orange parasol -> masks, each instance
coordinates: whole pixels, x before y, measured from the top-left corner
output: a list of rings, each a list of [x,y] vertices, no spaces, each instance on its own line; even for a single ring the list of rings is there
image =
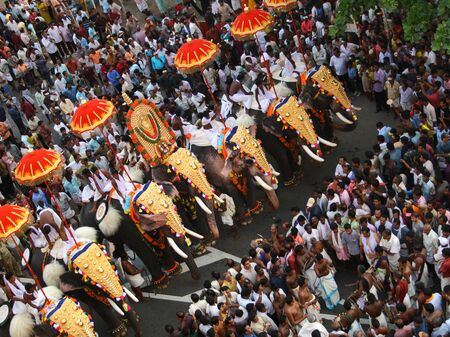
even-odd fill
[[[261,31],[268,30],[272,27],[273,23],[273,18],[270,13],[263,10],[258,9],[254,9],[250,10],[246,7],[242,13],[236,17],[233,23],[231,28],[231,32],[234,38],[238,40],[247,40],[252,39],[257,32]]]
[[[21,229],[25,224],[29,222],[30,218],[30,210],[24,207],[19,206],[15,205],[11,205],[7,204],[7,205],[0,206],[0,239],[5,239]]]
[[[255,34],[261,31],[265,31],[271,29],[273,24],[273,18],[271,14],[263,10],[257,9],[248,10],[248,7],[245,7],[243,12],[235,18],[231,28],[231,32],[234,38],[238,40],[248,40],[254,38],[259,48],[260,53],[263,60],[265,64],[270,82],[275,94],[276,98],[278,98],[277,94],[271,73],[269,64],[265,58],[261,47],[257,38]]]
[[[174,63],[177,69],[182,73],[186,74],[194,72],[203,70],[210,62],[212,62],[219,50],[218,46],[212,42],[204,39],[194,39],[192,40],[188,39],[179,49],[176,54],[174,59]]]
[[[292,10],[296,7],[298,6],[297,0],[264,0],[264,5],[269,8],[271,8],[277,11],[288,12]]]
[[[109,118],[111,118],[115,110],[113,103],[107,100],[93,99],[82,104],[77,108],[72,118],[70,125],[72,132],[80,134],[84,132],[91,131],[98,127],[103,126]]]
[[[27,186],[35,186],[50,180],[54,175],[59,173],[62,169],[63,157],[58,153],[54,151],[45,149],[39,149],[25,154],[19,162],[15,170],[15,178],[19,184]]]
[[[113,103],[107,100],[95,99],[86,102],[80,105],[75,112],[70,123],[70,125],[72,132],[80,134],[84,132],[91,131],[99,127],[100,132],[110,148],[116,159],[134,187],[135,185],[128,172],[123,165],[112,145],[104,132],[103,127],[110,118],[112,117],[115,110]]]
[[[203,70],[207,65],[213,61],[219,50],[218,46],[212,42],[204,39],[193,39],[188,38],[187,40],[180,48],[177,52],[174,59],[174,63],[178,71],[186,74],[201,71],[203,79],[206,85],[217,112],[220,110],[207,78],[203,75]]]
[[[29,209],[20,206],[7,204],[7,205],[0,206],[0,239],[6,239],[15,233],[21,230],[23,226],[27,224],[30,220],[30,216],[31,214]],[[19,254],[25,263],[34,279],[39,287],[40,287],[43,294],[48,302],[48,299],[42,288],[42,287],[37,277],[29,264],[27,259],[24,256],[22,251],[18,245],[15,239],[13,239],[13,243],[14,243]]]

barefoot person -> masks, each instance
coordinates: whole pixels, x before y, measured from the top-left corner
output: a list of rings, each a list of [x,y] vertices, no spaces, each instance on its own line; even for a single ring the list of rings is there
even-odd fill
[[[285,298],[284,313],[286,316],[288,321],[291,328],[297,332],[299,332],[307,316],[293,296],[289,295]]]
[[[334,309],[339,302],[340,298],[338,288],[333,275],[331,271],[332,265],[329,261],[325,260],[321,254],[316,255],[316,262],[314,268],[316,274],[319,280],[321,291],[321,295],[325,302],[328,309],[330,310]]]
[[[321,322],[320,311],[320,304],[314,294],[313,295],[308,287],[307,280],[303,277],[299,277],[298,280],[299,290],[298,295],[299,299],[299,303],[306,309],[306,314],[314,316],[317,321]]]

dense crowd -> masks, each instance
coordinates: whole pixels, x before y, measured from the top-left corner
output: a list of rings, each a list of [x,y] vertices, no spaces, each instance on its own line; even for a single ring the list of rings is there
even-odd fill
[[[76,138],[68,126],[72,115],[79,105],[92,98],[107,98],[126,111],[121,96],[123,92],[134,98],[149,98],[169,120],[182,116],[185,130],[211,130],[214,126],[214,106],[199,73],[181,76],[174,66],[175,53],[188,38],[205,38],[221,44],[220,56],[202,72],[224,111],[224,106],[265,111],[274,97],[269,84],[262,81],[267,62],[274,73],[285,79],[295,78],[314,65],[328,65],[352,96],[365,95],[374,102],[377,111],[392,114],[397,122],[391,125],[378,122],[376,144],[361,158],[340,158],[333,176],[308,201],[305,208],[293,207],[291,222],[274,221],[270,238],[253,240],[249,254],[239,262],[227,261],[228,270],[213,273],[202,294],[192,294],[188,312],[178,312],[179,326],[166,325],[168,336],[365,336],[444,336],[450,334],[448,307],[450,292],[450,205],[449,78],[447,54],[431,49],[430,36],[424,36],[420,44],[412,44],[404,40],[401,14],[388,16],[377,6],[356,19],[355,32],[333,38],[327,33],[338,5],[333,1],[300,1],[291,18],[279,13],[272,32],[259,32],[256,37],[264,53],[260,56],[255,41],[235,41],[230,32],[231,22],[242,10],[240,1],[188,1],[162,16],[151,15],[146,1],[136,1],[137,10],[127,11],[121,2],[101,0],[96,6],[94,0],[82,6],[77,4],[8,1],[0,12],[0,138],[0,199],[2,204],[13,203],[30,208],[38,218],[40,211],[56,208],[45,186],[26,189],[15,183],[13,173],[18,161],[31,149],[50,148],[62,154],[67,162],[61,180],[52,181],[51,187],[64,216],[77,228],[79,208],[104,193],[109,180],[125,181],[121,164],[150,178],[150,167],[135,150],[120,114],[104,131],[113,148],[106,146],[103,136],[95,132]],[[37,225],[23,236],[18,235],[0,243],[3,301],[22,304],[16,306],[18,311],[35,309],[32,285],[23,285],[15,276],[23,275],[12,239],[23,247],[44,248],[49,244]],[[357,267],[358,276],[355,291],[343,304],[334,275]],[[343,311],[328,329],[322,323],[321,308]],[[365,314],[369,319],[369,327],[360,320]],[[182,144],[183,131],[176,134]],[[139,283],[134,290],[139,294]]]

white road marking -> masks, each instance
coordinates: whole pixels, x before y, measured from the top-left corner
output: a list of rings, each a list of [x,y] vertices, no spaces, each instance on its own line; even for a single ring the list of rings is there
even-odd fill
[[[238,257],[220,250],[213,247],[209,247],[208,246],[207,251],[211,252],[209,253],[196,258],[195,261],[198,267],[200,268],[207,265],[226,259],[231,259],[237,262],[241,262],[241,258]],[[187,267],[186,263],[182,263],[182,273],[188,272],[189,270]]]

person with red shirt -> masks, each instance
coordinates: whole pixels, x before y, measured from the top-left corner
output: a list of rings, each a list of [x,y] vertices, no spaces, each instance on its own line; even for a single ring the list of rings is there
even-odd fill
[[[442,255],[444,256],[444,260],[441,265],[439,269],[439,273],[441,277],[441,289],[443,290],[446,286],[450,284],[450,248],[444,248],[442,251]]]
[[[29,120],[35,116],[36,109],[35,108],[27,99],[23,98],[22,97],[21,108],[22,112],[24,113],[28,121]]]
[[[303,34],[307,35],[307,34],[312,32],[313,28],[313,22],[311,18],[311,15],[309,15],[301,24],[301,30]]]

